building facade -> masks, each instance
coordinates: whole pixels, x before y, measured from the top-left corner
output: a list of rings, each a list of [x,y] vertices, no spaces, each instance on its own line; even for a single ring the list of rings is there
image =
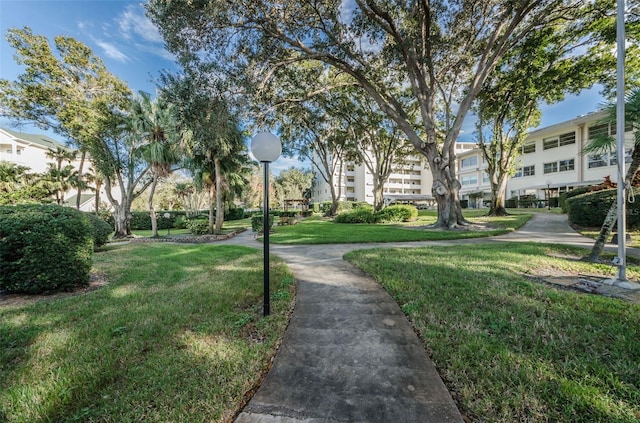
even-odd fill
[[[71,150],[62,144],[45,135],[22,133],[2,128],[0,128],[0,161],[5,161],[29,168],[29,173],[42,173],[46,172],[50,164],[55,164],[55,160],[46,156],[50,149],[54,151],[59,148],[67,150]],[[81,209],[85,211],[92,211],[93,205],[94,194],[87,191],[81,195]],[[77,190],[73,189],[65,195],[65,205],[75,207],[76,201]],[[69,163],[77,170],[80,165],[80,155],[78,154],[76,159]],[[89,167],[87,162],[84,166],[85,174]]]
[[[521,154],[516,163],[517,173],[507,181],[506,199],[534,199],[530,205],[538,206],[556,203],[558,195],[579,186],[601,183],[608,175],[614,183],[617,179],[616,151],[604,154],[582,155],[583,148],[593,138],[602,134],[615,136],[615,124],[607,124],[600,122],[606,115],[606,111],[598,111],[564,122],[530,132],[523,143]],[[457,143],[456,148],[456,158],[458,177],[461,184],[460,197],[464,204],[471,208],[487,207],[491,198],[490,182],[487,172],[487,165],[480,149],[473,143]],[[432,203],[432,176],[424,159],[414,156],[404,165],[397,165],[398,172],[392,174],[384,188],[386,203],[398,202]],[[336,174],[336,180],[343,184],[340,200],[373,203],[372,178],[364,166],[346,164],[344,172]],[[331,200],[330,191],[325,181],[317,174],[313,200],[322,202]],[[629,127],[625,130],[625,162],[629,164],[635,136]]]

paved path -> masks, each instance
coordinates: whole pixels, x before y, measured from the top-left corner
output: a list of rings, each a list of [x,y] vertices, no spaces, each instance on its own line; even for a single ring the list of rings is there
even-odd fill
[[[296,306],[281,346],[270,371],[255,395],[237,418],[235,423],[402,422],[463,422],[460,413],[410,324],[396,303],[378,283],[342,259],[345,253],[357,249],[404,246],[449,245],[454,243],[519,242],[526,241],[570,244],[590,248],[594,241],[581,236],[571,229],[564,215],[536,213],[528,223],[516,232],[498,237],[451,241],[359,244],[305,245],[288,246],[271,244],[271,252],[282,258],[292,270],[297,282]],[[224,243],[262,247],[248,231]]]

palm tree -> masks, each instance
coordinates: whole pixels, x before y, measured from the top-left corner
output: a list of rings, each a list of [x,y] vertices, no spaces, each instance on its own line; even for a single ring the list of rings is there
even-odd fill
[[[140,92],[133,102],[131,107],[129,124],[131,128],[142,140],[142,156],[150,166],[152,182],[150,186],[150,191],[148,203],[152,226],[152,237],[157,237],[157,220],[153,203],[153,198],[159,179],[168,175],[172,172],[172,168],[180,159],[177,147],[180,137],[177,120],[172,105],[160,98],[153,101],[148,93]]]
[[[625,183],[629,185],[640,167],[640,88],[635,88],[625,97],[625,127],[631,125],[634,130],[634,144],[631,155],[631,162],[625,176]],[[589,255],[586,260],[593,262],[598,262],[607,240],[610,236],[611,232],[617,221],[617,203],[615,200],[611,205],[599,234]],[[616,141],[614,137],[606,136],[601,136],[591,140],[583,150],[583,154],[598,154],[615,151],[616,146]],[[616,124],[617,109],[616,104],[611,104],[607,107],[608,115],[601,121],[603,123]]]
[[[70,163],[76,159],[77,155],[76,151],[70,150],[57,146],[55,150],[49,148],[45,156],[56,161],[54,163],[49,163],[47,171],[45,174],[45,179],[52,183],[55,191],[56,204],[63,204],[66,191],[78,185],[74,182],[78,181],[78,173]],[[68,164],[63,167],[65,160]]]

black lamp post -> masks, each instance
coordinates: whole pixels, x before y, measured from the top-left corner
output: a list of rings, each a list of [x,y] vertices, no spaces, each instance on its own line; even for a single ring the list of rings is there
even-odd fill
[[[548,206],[548,210],[549,212],[551,208],[550,205],[551,196],[550,193],[550,185],[551,181],[547,180],[547,188]]]
[[[269,163],[277,160],[282,151],[281,143],[278,137],[268,132],[260,132],[251,140],[251,151],[254,157],[263,164],[264,178],[263,213],[263,246],[264,300],[263,314],[266,318],[270,313],[270,302],[269,285],[270,285],[269,272],[269,187],[268,183]]]

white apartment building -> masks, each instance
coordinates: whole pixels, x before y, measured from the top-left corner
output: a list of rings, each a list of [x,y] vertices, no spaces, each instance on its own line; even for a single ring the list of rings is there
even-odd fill
[[[581,155],[582,150],[589,140],[600,134],[615,135],[615,124],[600,124],[601,120],[607,112],[597,111],[571,120],[530,132],[523,144],[521,156],[517,160],[517,172],[507,183],[506,199],[524,196],[534,196],[542,204],[577,186],[601,183],[607,175],[613,181],[617,181],[616,153],[593,155]],[[480,150],[475,143],[458,143],[456,147],[458,177],[461,184],[460,199],[473,208],[486,207],[491,198],[490,182],[486,171],[487,165]],[[404,167],[399,164],[397,172],[392,174],[383,189],[386,203],[397,201],[419,202],[423,201],[432,204],[432,177],[425,160],[415,155],[409,159]],[[342,175],[336,174],[336,181],[342,184],[341,201],[364,201],[373,204],[372,177],[363,165],[346,164]],[[316,174],[316,185],[313,191],[313,201],[327,201],[331,199],[329,187],[320,176]],[[635,140],[629,127],[625,133],[626,163],[630,163],[630,154]]]
[[[383,189],[383,195],[385,203],[402,202],[410,202],[420,204],[433,204],[434,200],[431,191],[433,181],[426,159],[416,155],[411,155],[395,166]],[[339,165],[333,177],[337,188],[340,183],[340,194],[339,201],[352,201],[373,204],[374,200],[373,193],[373,176],[364,164],[345,163],[341,173]],[[329,185],[314,167],[315,177],[315,184],[312,198],[313,202],[331,201],[331,193]],[[458,154],[475,148],[475,143],[457,143],[455,148]]]
[[[615,124],[605,124],[599,123],[607,112],[597,111],[577,118],[533,131],[529,133],[523,144],[521,155],[517,160],[517,172],[507,183],[506,198],[518,199],[522,196],[532,196],[539,200],[539,204],[545,204],[550,198],[553,203],[561,193],[569,191],[576,187],[601,183],[608,175],[614,183],[618,179],[617,162],[617,152],[593,155],[583,155],[582,151],[585,145],[596,136],[604,134],[615,136],[616,131]],[[476,148],[458,155],[458,173],[462,188],[460,192],[460,200],[468,200],[469,207],[482,207],[491,197],[489,180],[486,171],[487,165],[484,161],[480,149]],[[628,127],[625,136],[625,162],[629,163],[634,141],[633,133]]]
[[[42,173],[46,171],[49,163],[55,163],[55,161],[47,156],[49,150],[55,150],[59,148],[70,150],[69,148],[45,135],[37,134],[29,134],[17,132],[8,129],[0,128],[0,161],[5,161],[29,168],[31,173]],[[82,195],[81,200],[81,209],[85,211],[92,211],[94,195],[87,193]],[[65,198],[66,205],[75,207],[77,191],[73,190]],[[79,169],[80,161],[79,153],[77,159],[70,163],[75,169]],[[85,172],[88,167],[85,162]]]

